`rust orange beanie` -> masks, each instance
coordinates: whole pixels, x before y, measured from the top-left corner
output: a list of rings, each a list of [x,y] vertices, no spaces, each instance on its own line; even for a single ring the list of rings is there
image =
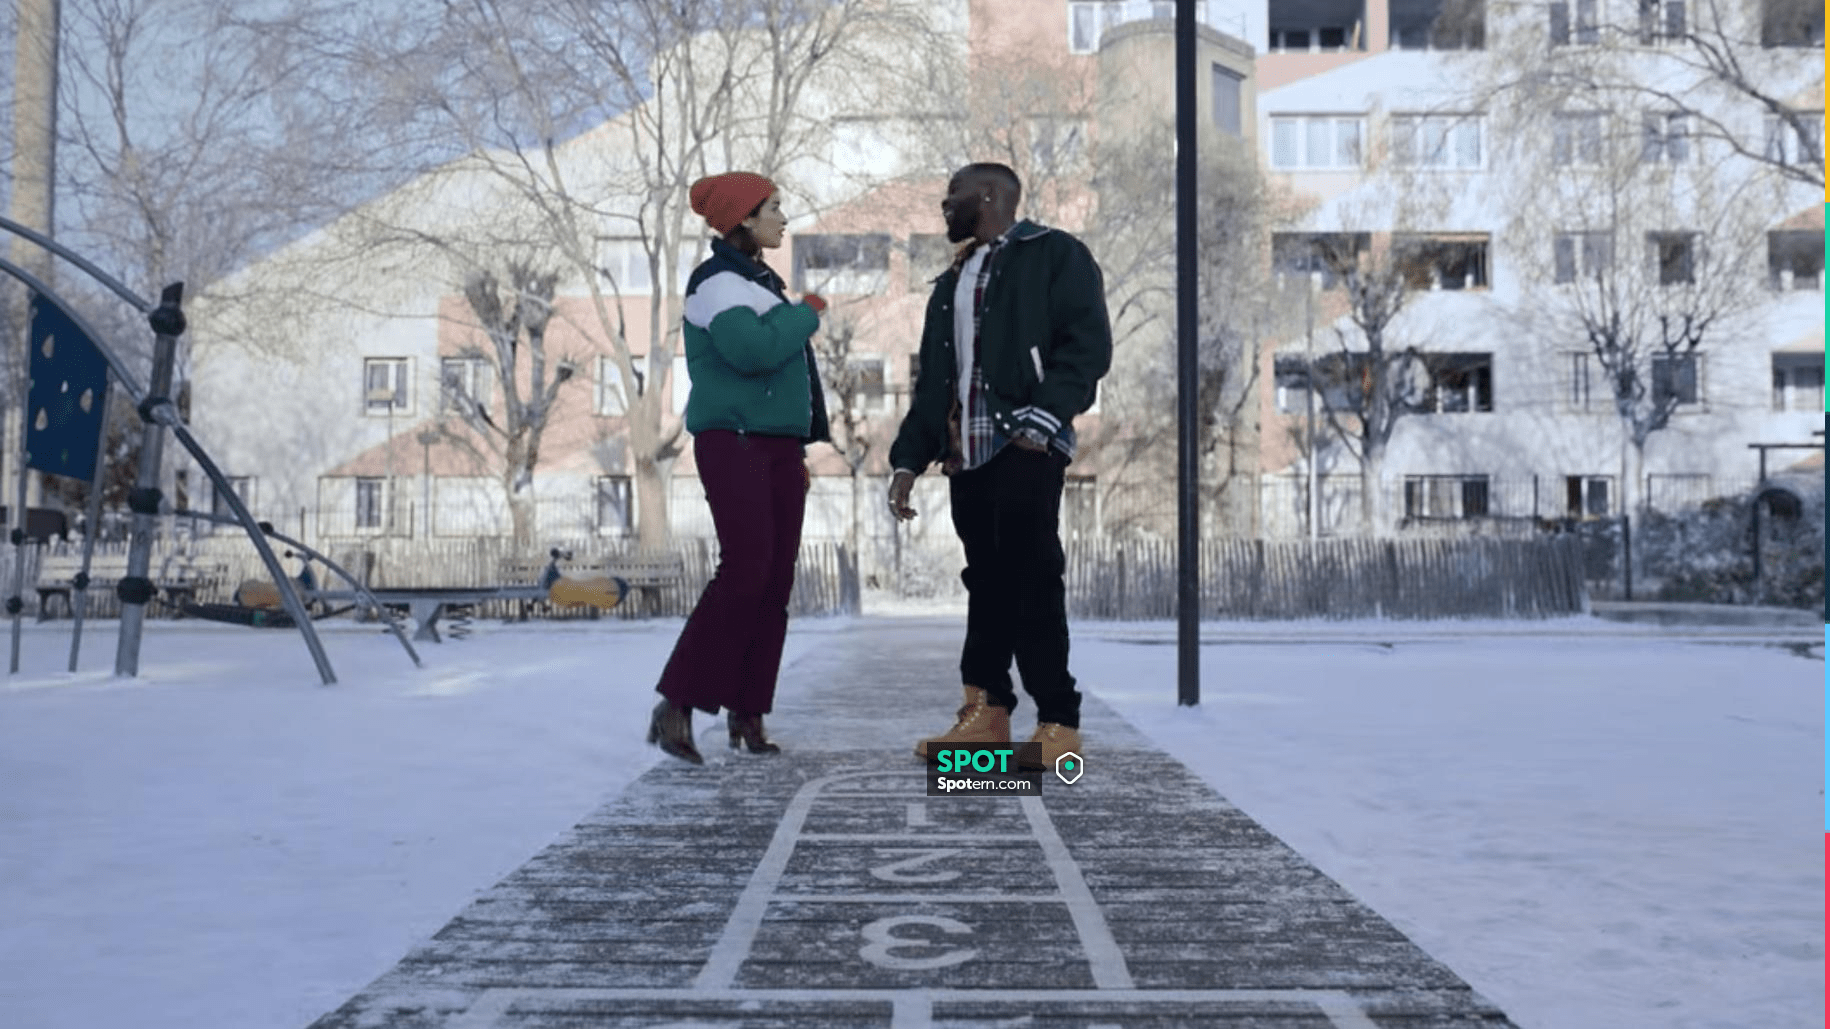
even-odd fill
[[[777,190],[769,178],[746,172],[732,172],[700,179],[691,186],[689,195],[693,211],[704,218],[711,228],[722,236],[736,227]]]

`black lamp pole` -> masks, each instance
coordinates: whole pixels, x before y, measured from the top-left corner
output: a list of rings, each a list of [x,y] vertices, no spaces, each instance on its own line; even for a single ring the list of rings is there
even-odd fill
[[[1180,2],[1176,8],[1176,187],[1178,398],[1178,704],[1191,706],[1199,703],[1199,558],[1197,360],[1197,177],[1196,4]]]

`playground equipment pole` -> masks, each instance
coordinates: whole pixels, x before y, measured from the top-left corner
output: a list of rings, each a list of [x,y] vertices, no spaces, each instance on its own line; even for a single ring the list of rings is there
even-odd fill
[[[159,406],[170,407],[177,338],[186,328],[181,308],[182,283],[166,287],[160,306],[148,315],[155,337],[149,391],[139,407],[144,420],[136,484],[129,497],[129,507],[133,514],[126,577],[116,588],[121,602],[120,627],[115,670],[117,676],[137,676],[146,604],[152,598],[148,571],[161,500],[159,486],[163,455],[164,433],[159,421],[149,413]]]
[[[106,462],[108,435],[108,420],[105,415],[98,443],[94,476],[91,481],[87,500],[83,546],[85,555],[91,554],[100,532],[102,497],[106,480]],[[68,670],[72,673],[77,671],[86,605],[84,590],[72,594],[72,611],[73,627]],[[100,400],[104,412],[111,411],[112,377],[109,386],[103,390]],[[90,564],[86,558],[82,567],[86,570]]]
[[[22,604],[20,600],[23,592],[27,540],[27,484],[30,476],[29,457],[24,448],[30,425],[30,376],[23,371],[30,366],[29,351],[20,376],[19,412],[19,429],[18,478],[16,500],[13,510],[11,539],[15,561],[9,612],[12,622],[10,673],[15,674],[19,671],[22,640]],[[27,347],[31,347],[31,332],[27,330]]]
[[[108,364],[114,379],[138,404],[142,418],[169,427],[177,441],[192,455],[242,526],[280,592],[284,608],[295,621],[325,685],[334,685],[337,679],[296,589],[254,518],[217,465],[178,418],[173,403],[148,404],[134,374],[79,315],[70,309],[43,280],[8,260],[0,259],[0,272],[18,280],[45,299],[57,304],[85,335],[93,341]],[[142,313],[153,311],[152,306],[92,264],[45,235],[5,217],[0,217],[0,229],[21,235],[77,266]],[[177,301],[169,287],[166,292],[176,311]]]

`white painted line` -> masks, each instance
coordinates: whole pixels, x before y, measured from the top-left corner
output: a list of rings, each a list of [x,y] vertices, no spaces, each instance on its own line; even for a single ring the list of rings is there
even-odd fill
[[[932,841],[951,842],[996,842],[1000,843],[1017,842],[1028,843],[1034,841],[1034,836],[1026,834],[915,833],[805,833],[800,836],[801,841],[820,842],[877,842],[900,841],[928,842]]]
[[[892,1000],[892,1012],[890,1029],[932,1029],[932,1004],[930,994],[924,990],[900,991]]]
[[[1316,1001],[1317,1005],[1329,1020],[1334,1029],[1380,1029],[1351,997],[1344,995],[1335,995]]]
[[[915,802],[909,802],[906,808],[906,826],[911,829],[926,827],[932,825],[927,816],[927,807],[925,803]]]
[[[1265,989],[1082,989],[1051,990],[1027,989],[765,989],[743,988],[707,989],[655,988],[524,988],[488,990],[472,1007],[448,1024],[448,1029],[494,1029],[515,1001],[524,1001],[528,1008],[596,1001],[703,1001],[753,1004],[875,1001],[892,1005],[892,1029],[931,1029],[934,1004],[961,1004],[975,1002],[1034,1004],[1193,1004],[1296,1003],[1316,1006],[1336,1029],[1378,1029],[1352,994],[1335,990]]]
[[[1025,894],[1017,895],[1001,893],[877,893],[825,894],[795,893],[778,891],[773,894],[773,902],[779,904],[793,902],[882,904],[909,903],[984,904],[1018,903],[1039,904],[1061,904],[1066,899],[1060,894]]]
[[[764,855],[760,860],[695,981],[695,988],[700,990],[728,988],[734,981],[738,970],[750,951],[771,896],[775,893],[810,809],[822,786],[858,775],[842,773],[819,778],[803,785],[791,799]]]
[[[720,989],[729,987],[750,951],[771,897],[781,897],[778,888],[812,805],[830,785],[883,778],[884,772],[841,772],[818,778],[803,784],[791,800],[764,855],[759,862],[695,982],[697,989]],[[880,797],[885,794],[859,794]]]
[[[1092,970],[1096,986],[1103,990],[1131,990],[1134,985],[1123,955],[1104,918],[1103,913],[1048,815],[1042,799],[1034,797],[1021,798],[1023,809],[1042,848],[1047,862],[1064,897]]]
[[[734,988],[702,990],[689,987],[632,987],[628,988],[528,987],[489,990],[485,996],[503,994],[530,1007],[540,1003],[560,1003],[605,1000],[817,1003],[827,1001],[878,1001],[888,1003],[911,996],[922,996],[935,1003],[963,1003],[967,1002],[1124,1004],[1143,1003],[1242,1003],[1283,1002],[1316,1004],[1336,1003],[1358,1008],[1358,1001],[1349,993],[1339,990],[1271,989],[1192,989],[1180,988],[1115,990],[1079,988],[1062,989],[950,988],[895,989],[889,988]]]
[[[447,1023],[446,1029],[493,1029],[508,1012],[517,996],[534,991],[511,989],[492,988],[486,990],[470,1007]]]

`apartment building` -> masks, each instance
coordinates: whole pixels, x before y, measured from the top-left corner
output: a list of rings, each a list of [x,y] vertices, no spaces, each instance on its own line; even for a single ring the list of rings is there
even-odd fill
[[[1811,443],[1823,409],[1823,211],[1818,187],[1775,166],[1810,161],[1822,182],[1823,10],[1785,0],[1748,0],[1720,6],[1628,0],[1489,5],[1477,0],[1322,0],[1272,4],[1263,12],[1259,118],[1267,169],[1311,203],[1273,238],[1273,262],[1315,329],[1271,346],[1263,367],[1264,533],[1308,532],[1312,481],[1320,533],[1359,531],[1359,465],[1331,425],[1357,426],[1360,333],[1352,325],[1341,279],[1313,244],[1335,253],[1391,246],[1412,289],[1387,345],[1416,348],[1410,415],[1396,423],[1382,471],[1387,509],[1400,525],[1498,518],[1608,517],[1622,513],[1623,491],[1665,512],[1752,487],[1758,462],[1750,443]],[[1636,354],[1642,407],[1671,406],[1667,426],[1647,436],[1642,465],[1617,410],[1611,369],[1587,333],[1609,314],[1642,319],[1712,318],[1699,343]],[[1699,41],[1728,48],[1748,82],[1728,89],[1696,67]],[[1561,78],[1563,89],[1499,91],[1498,83]],[[1776,119],[1762,95],[1801,113],[1796,124]],[[1636,285],[1596,289],[1597,276],[1637,280]]]
[[[1606,26],[1647,21],[1650,48],[1675,35],[1683,7],[1612,0],[1526,5],[1494,18],[1478,0],[1282,0],[1199,3],[1203,139],[1245,148],[1296,207],[1266,247],[1289,323],[1315,327],[1257,339],[1257,396],[1235,431],[1249,441],[1245,515],[1228,515],[1224,532],[1305,533],[1312,462],[1323,533],[1358,532],[1358,474],[1350,452],[1306,437],[1310,397],[1352,425],[1352,391],[1328,363],[1351,367],[1352,329],[1341,288],[1312,246],[1318,237],[1376,251],[1397,240],[1417,255],[1396,336],[1420,354],[1416,410],[1395,427],[1381,480],[1395,514],[1410,521],[1618,511],[1624,438],[1593,354],[1524,316],[1603,257],[1646,253],[1674,276],[1719,265],[1685,257],[1685,247],[1705,245],[1705,225],[1675,222],[1603,243],[1588,226],[1533,224],[1498,136],[1517,131],[1467,100],[1495,63],[1528,49],[1599,47]],[[956,74],[905,108],[862,105],[837,86],[809,93],[827,134],[781,176],[791,214],[788,246],[770,257],[796,292],[819,291],[831,300],[825,367],[842,448],[815,447],[807,536],[887,541],[892,531],[879,510],[884,452],[906,405],[927,284],[950,257],[936,208],[948,171],[963,159],[1005,159],[1026,178],[1031,216],[1094,237],[1117,213],[1100,207],[1099,156],[1135,126],[1169,114],[1173,3],[1129,0],[955,0],[934,5],[958,43]],[[193,320],[196,422],[258,514],[324,541],[391,535],[450,540],[508,532],[508,501],[482,441],[453,442],[454,405],[500,402],[496,374],[451,264],[370,259],[339,224],[243,274],[317,280],[315,294],[343,296],[334,311],[305,301],[262,313],[260,334],[292,345],[255,345],[246,317],[213,319],[207,299]],[[1652,435],[1640,470],[1656,504],[1706,497],[1750,479],[1751,443],[1810,438],[1823,402],[1821,199],[1796,183],[1775,189],[1733,330],[1647,375],[1679,404],[1669,428]],[[615,308],[635,356],[629,383],[582,281],[559,283],[548,344],[569,357],[533,480],[540,539],[624,538],[643,529],[627,408],[635,389],[658,392],[665,414],[676,417],[690,388],[681,359],[650,363],[642,350],[654,318],[678,318],[639,234],[626,226],[601,232],[595,258],[622,292]],[[1073,467],[1063,520],[1069,535],[1093,535],[1118,522],[1145,531],[1173,525],[1173,494],[1159,477],[1153,503],[1122,481],[1117,459],[1095,447]],[[1822,66],[1802,40],[1822,37],[1822,18],[1786,21],[1750,0],[1744,12],[1779,95],[1822,118]],[[428,224],[477,221],[507,201],[486,173],[457,171],[376,201]],[[1639,133],[1668,111],[1543,111],[1544,151],[1577,163],[1602,143],[1602,115]],[[1123,327],[1110,394],[1082,425],[1087,438],[1115,437],[1127,378],[1170,343],[1161,329]],[[712,532],[687,446],[665,469],[672,535],[705,536]],[[1640,141],[1649,159],[1678,165],[1716,145],[1668,118]],[[1744,101],[1725,97],[1721,116],[1767,148],[1796,156],[1801,146]],[[944,481],[924,476],[913,542],[948,543]],[[618,161],[615,125],[565,144],[580,169]],[[689,240],[671,276],[680,282],[701,255]]]

